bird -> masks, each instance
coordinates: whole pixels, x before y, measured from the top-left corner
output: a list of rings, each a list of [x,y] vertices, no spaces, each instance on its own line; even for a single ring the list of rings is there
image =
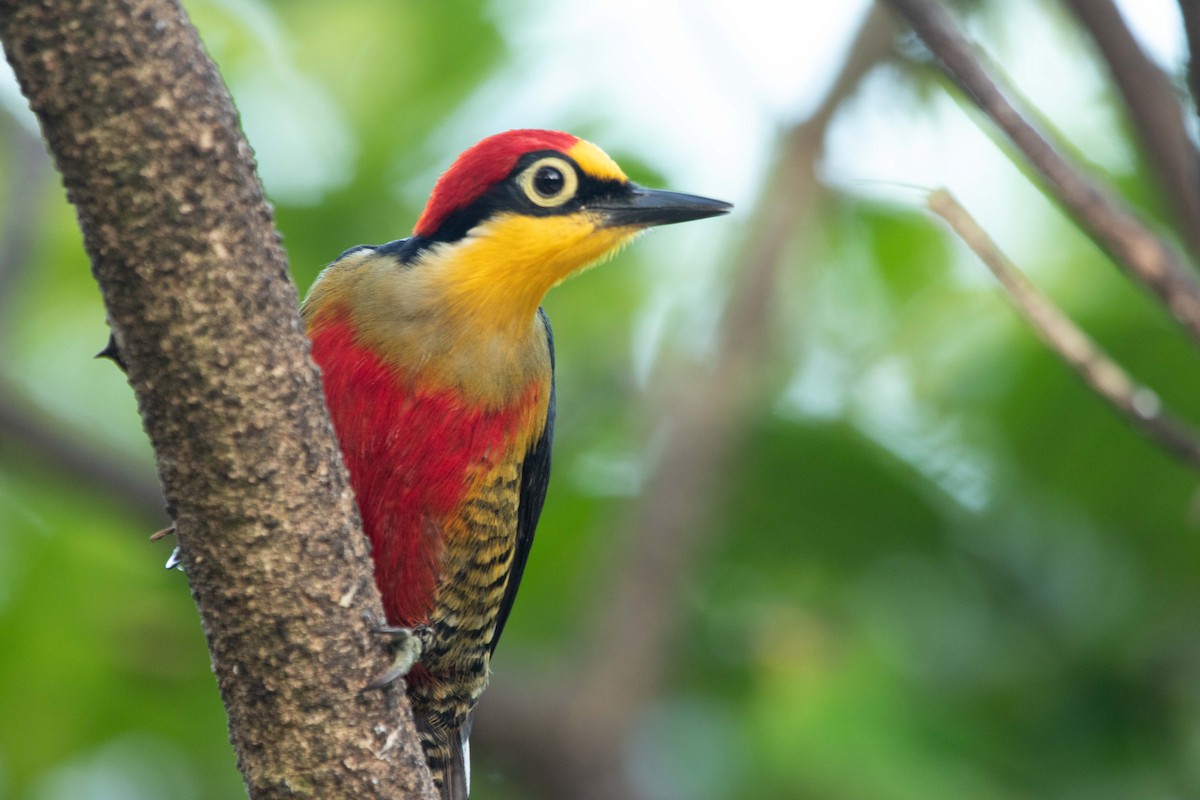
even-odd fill
[[[469,736],[475,707],[488,681],[491,658],[509,617],[546,496],[555,421],[553,332],[540,303],[551,287],[611,255],[648,227],[711,217],[729,212],[731,204],[703,197],[646,188],[631,181],[612,158],[591,142],[561,131],[521,129],[491,135],[463,152],[439,178],[409,237],[380,245],[351,247],[319,274],[302,305],[302,315],[373,560],[374,574],[396,655],[392,668],[369,685],[377,688],[404,676],[416,727],[433,780],[443,800],[463,800],[469,790]]]

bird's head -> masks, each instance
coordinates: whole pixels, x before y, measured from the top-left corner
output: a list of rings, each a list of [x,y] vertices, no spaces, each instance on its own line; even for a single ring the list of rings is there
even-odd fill
[[[560,281],[609,255],[647,227],[725,214],[730,204],[701,197],[643,188],[630,181],[617,164],[595,145],[565,133],[539,130],[515,130],[489,137],[464,152],[439,179],[410,238],[375,247],[363,245],[347,251],[317,278],[302,307],[310,337],[348,325],[356,342],[395,367],[420,372],[423,385],[449,387],[489,407],[500,407],[525,390],[530,376],[550,370],[544,327],[536,312],[546,292]]]
[[[617,164],[596,145],[560,131],[514,130],[488,137],[464,152],[439,179],[415,227],[413,240],[421,249],[420,261],[436,275],[447,302],[468,312],[477,320],[530,319],[547,291],[567,277],[607,257],[647,227],[699,219],[725,213],[732,207],[728,203],[696,196],[644,188],[630,181]]]

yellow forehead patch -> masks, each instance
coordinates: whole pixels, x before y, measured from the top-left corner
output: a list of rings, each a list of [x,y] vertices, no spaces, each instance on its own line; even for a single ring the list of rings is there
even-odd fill
[[[628,178],[614,160],[597,146],[585,140],[580,140],[565,153],[572,158],[584,172],[593,177],[603,180],[611,180],[625,182]]]

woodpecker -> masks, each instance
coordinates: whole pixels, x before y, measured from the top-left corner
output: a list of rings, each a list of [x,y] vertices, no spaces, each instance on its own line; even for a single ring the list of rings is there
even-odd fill
[[[486,138],[463,153],[439,179],[409,238],[349,249],[319,275],[302,306],[302,313],[374,561],[374,573],[397,654],[395,664],[373,687],[406,676],[411,706],[429,766],[443,800],[467,797],[469,762],[467,746],[474,708],[488,680],[490,660],[511,611],[545,498],[555,417],[553,336],[540,302],[551,287],[611,254],[647,227],[725,214],[732,206],[713,199],[644,188],[630,181],[614,161],[595,145],[561,131],[513,130]]]

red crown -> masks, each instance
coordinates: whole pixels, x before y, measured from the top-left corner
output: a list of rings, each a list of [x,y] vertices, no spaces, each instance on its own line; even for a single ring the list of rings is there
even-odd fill
[[[545,150],[568,151],[579,139],[573,135],[558,131],[527,129],[519,129],[493,135],[482,140],[461,154],[437,182],[427,204],[414,229],[415,235],[432,236],[450,214],[471,204],[495,184],[508,176],[521,156],[534,151]]]

